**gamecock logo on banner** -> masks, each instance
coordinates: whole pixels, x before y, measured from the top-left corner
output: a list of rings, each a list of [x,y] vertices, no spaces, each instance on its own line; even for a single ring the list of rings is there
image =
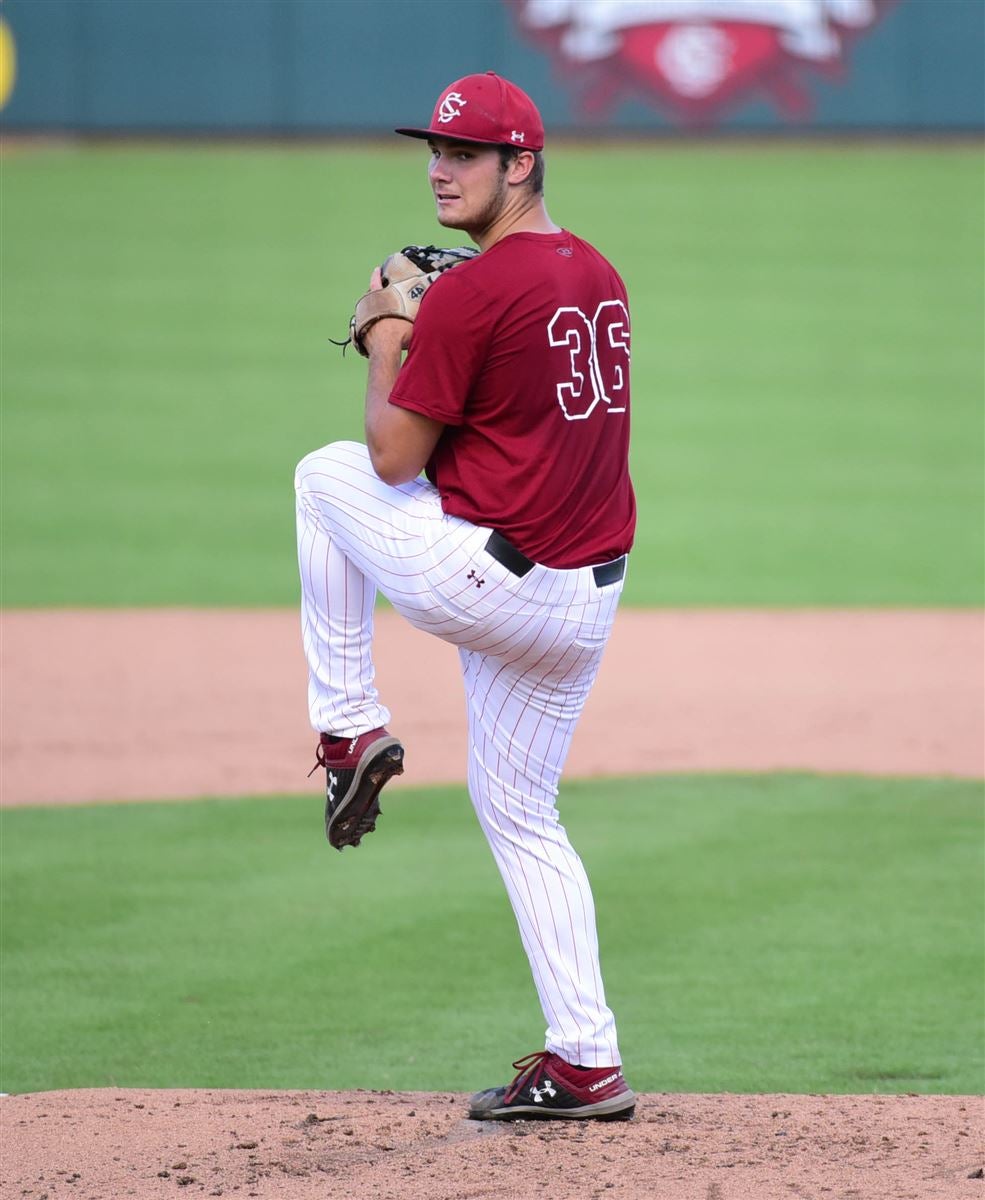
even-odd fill
[[[808,71],[820,71],[834,78],[844,77],[850,40],[868,31],[896,0],[512,0],[523,34],[548,48],[579,92],[582,108],[588,113],[602,116],[627,97],[643,95],[690,121],[711,122],[727,108],[758,95],[767,96],[788,119],[809,116],[812,102],[803,80]]]

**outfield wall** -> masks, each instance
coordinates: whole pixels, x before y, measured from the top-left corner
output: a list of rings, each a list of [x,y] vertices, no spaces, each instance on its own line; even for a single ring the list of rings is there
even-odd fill
[[[493,68],[515,79],[535,95],[552,131],[645,132],[697,125],[747,131],[804,130],[974,131],[983,129],[984,0],[752,0],[408,0],[6,0],[1,10],[3,127],[12,131],[297,133],[372,133],[427,116],[438,90],[460,74]]]

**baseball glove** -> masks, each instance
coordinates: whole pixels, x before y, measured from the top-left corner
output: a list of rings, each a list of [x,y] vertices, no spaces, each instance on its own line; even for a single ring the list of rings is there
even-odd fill
[[[368,330],[380,319],[394,318],[414,323],[422,297],[434,281],[444,272],[478,255],[479,250],[463,247],[448,249],[432,246],[410,245],[389,256],[381,266],[382,288],[366,292],[357,302],[349,327],[349,339],[363,357],[369,357],[364,340]]]

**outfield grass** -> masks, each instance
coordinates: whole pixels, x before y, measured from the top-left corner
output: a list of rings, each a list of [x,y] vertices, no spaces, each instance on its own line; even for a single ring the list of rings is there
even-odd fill
[[[642,518],[626,599],[634,604],[979,604],[982,598],[983,191],[979,148],[783,146],[762,148],[726,146],[559,148],[549,154],[548,198],[552,214],[609,253],[626,275],[634,310],[634,468]],[[408,240],[451,239],[433,220],[420,147],[300,149],[221,147],[66,149],[9,154],[3,161],[3,604],[281,604],[297,598],[291,482],[294,463],[309,449],[334,438],[360,436],[364,363],[333,348],[372,262]]]
[[[543,1023],[504,893],[462,789],[392,795],[380,831],[360,850],[339,855],[323,843],[319,800],[294,798],[3,811],[3,972],[2,1091],[101,1086],[471,1089],[502,1079],[512,1058],[542,1045]],[[978,784],[778,776],[675,778],[572,783],[564,788],[561,812],[594,880],[606,978],[632,1083],[643,1090],[841,1092],[981,1092],[983,824]]]

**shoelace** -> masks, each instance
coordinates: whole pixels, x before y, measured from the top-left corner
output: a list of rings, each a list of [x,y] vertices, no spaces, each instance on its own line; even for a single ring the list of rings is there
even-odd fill
[[[315,764],[308,773],[307,778],[310,778],[319,767],[323,768],[327,768],[327,761],[325,758],[323,746],[319,742],[315,752],[316,760]]]
[[[315,751],[316,763],[309,772],[307,778],[310,778],[319,767],[324,768],[328,767],[328,761],[325,755],[325,744],[319,741]]]
[[[512,1065],[518,1072],[504,1094],[503,1102],[509,1104],[528,1082],[531,1086],[536,1086],[542,1076],[547,1060],[552,1056],[550,1051],[545,1050],[530,1054],[516,1061]]]
[[[340,761],[330,762],[326,754],[326,743],[320,740],[315,751],[316,763],[308,774],[308,779],[319,767],[328,769],[329,765],[339,769],[341,765]],[[359,735],[355,735],[350,740],[348,748],[350,754],[357,742]],[[336,738],[333,744],[337,744],[347,739],[342,739]]]

